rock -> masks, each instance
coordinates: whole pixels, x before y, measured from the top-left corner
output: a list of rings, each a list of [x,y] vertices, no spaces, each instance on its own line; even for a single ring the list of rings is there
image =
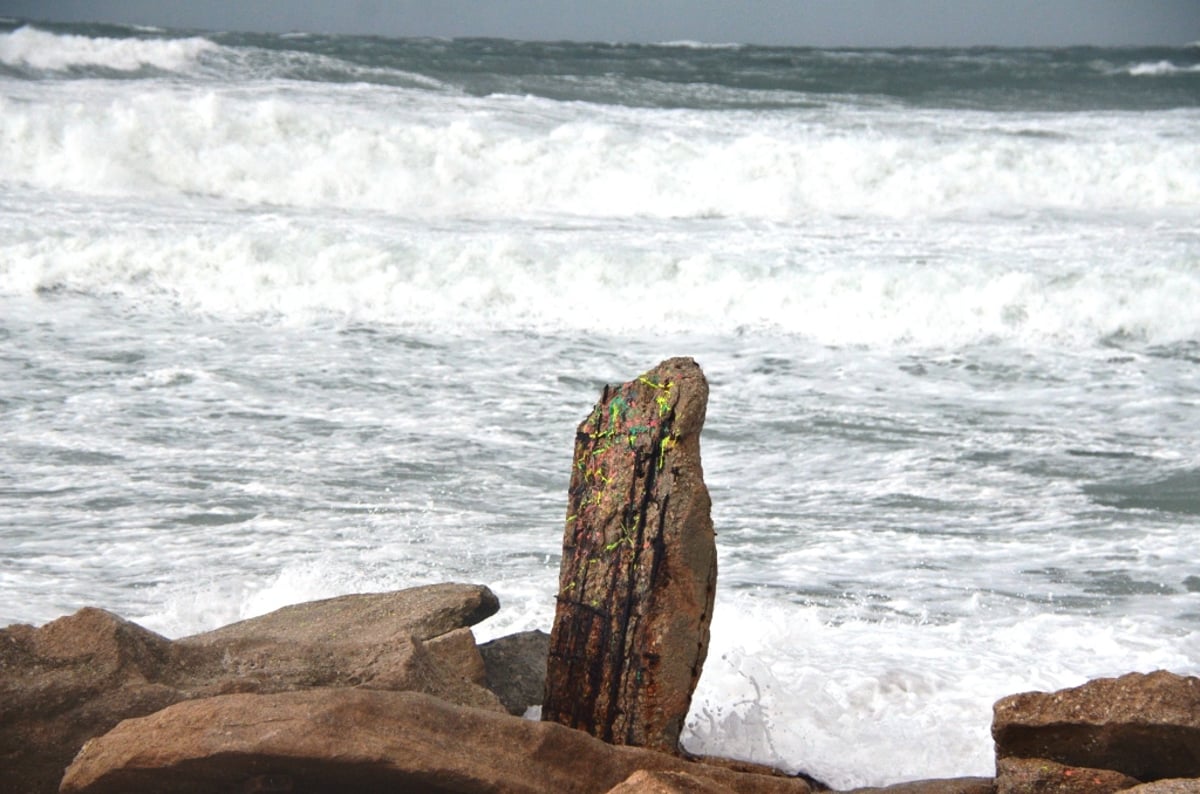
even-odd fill
[[[487,674],[483,659],[473,633],[470,628],[463,627],[426,640],[424,644],[439,667],[445,670],[453,670],[464,679],[480,686],[487,687]]]
[[[701,468],[699,438],[705,417],[708,389],[702,370],[690,358],[673,358],[629,383],[604,388],[599,402],[577,430],[555,620],[551,635],[543,718],[583,730],[610,742],[674,752],[707,651],[716,577],[716,552],[709,497]]]
[[[738,794],[734,790],[711,781],[704,780],[683,772],[653,772],[639,770],[621,783],[609,790],[608,794]]]
[[[312,644],[377,643],[382,639],[380,632],[423,640],[438,636],[462,627],[473,625],[495,614],[499,608],[499,600],[486,586],[452,583],[442,583],[383,593],[349,595],[283,607],[271,613],[180,640],[184,643],[212,646],[229,644],[248,638],[257,641],[271,639]]]
[[[1131,673],[1114,679],[1096,679],[1079,687],[1051,693],[1024,693],[1003,698],[995,704],[992,730],[998,758],[1043,758],[1070,766],[1115,770],[1143,781],[1200,777],[1200,679],[1160,671],[1148,674]]]
[[[1200,779],[1166,779],[1140,785],[1127,790],[1125,794],[1200,794]]]
[[[1141,782],[1114,770],[1089,768],[1059,764],[1045,759],[1031,759],[1010,757],[997,760],[996,794],[1109,794],[1136,786]]]
[[[14,625],[0,630],[0,792],[57,792],[62,771],[80,746],[90,737],[108,731],[126,716],[150,713],[183,699],[175,688],[158,683],[159,671],[171,664],[171,641],[101,609],[86,608],[36,629],[27,625]]]
[[[534,630],[499,638],[479,646],[486,671],[486,686],[497,695],[510,713],[519,716],[525,714],[529,707],[543,704],[549,643],[549,635],[542,631]]]
[[[804,780],[812,791],[829,791],[830,787],[822,781],[804,772],[797,772],[793,774],[788,774],[777,768],[757,762],[718,756],[700,755],[685,753],[685,757],[694,762],[712,767],[717,767],[741,773],[760,776],[795,778]]]
[[[248,784],[298,792],[337,791],[457,792],[488,791],[534,794],[601,794],[626,780],[637,770],[680,772],[734,791],[770,794],[809,794],[809,787],[802,780],[751,775],[689,762],[675,756],[639,748],[613,746],[555,723],[527,721],[514,716],[454,705],[422,693],[343,689],[320,689],[267,695],[236,694],[180,703],[149,716],[125,721],[109,733],[88,743],[67,770],[61,789],[65,794],[114,794],[138,790],[177,794],[238,790]]]
[[[149,714],[183,700],[233,692],[271,692],[320,687],[355,686],[429,692],[450,701],[500,710],[504,707],[492,693],[472,681],[481,679],[482,659],[465,651],[470,635],[451,636],[454,631],[495,611],[496,599],[487,588],[470,585],[438,585],[393,593],[351,596],[294,607],[211,632],[174,642],[101,609],[87,608],[38,628],[19,624],[0,630],[0,792],[56,792],[64,768],[87,739],[105,733],[123,719]]]
[[[482,677],[482,661],[474,647],[473,635],[454,633],[495,613],[499,602],[487,587],[476,585],[438,584],[387,593],[352,595],[285,607],[272,613],[176,641],[176,651],[187,674],[185,680],[193,698],[236,691],[268,693],[303,688],[353,686],[392,690],[425,691],[456,703],[499,709],[504,708],[496,697],[477,683]]]
[[[934,779],[905,782],[884,787],[872,787],[855,789],[843,794],[994,794],[994,782],[992,778],[966,777],[962,778]]]

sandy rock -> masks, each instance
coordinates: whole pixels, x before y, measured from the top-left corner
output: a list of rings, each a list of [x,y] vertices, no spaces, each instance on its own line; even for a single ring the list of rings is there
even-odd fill
[[[67,794],[115,794],[132,791],[151,791],[166,794],[233,791],[268,780],[297,792],[372,791],[405,792],[524,792],[528,794],[602,794],[640,770],[680,772],[741,792],[809,794],[809,786],[801,780],[750,775],[688,762],[678,757],[638,748],[613,746],[564,726],[454,705],[422,693],[342,689],[324,689],[261,695],[238,694],[184,702],[146,717],[126,721],[85,746],[64,776],[62,791]]]
[[[605,387],[595,408],[577,429],[555,619],[551,636],[543,718],[586,731],[611,742],[674,752],[707,651],[716,577],[716,553],[710,499],[703,480],[699,439],[706,413],[708,386],[701,369],[690,358],[673,358],[626,384]]]
[[[1079,687],[1051,693],[1024,693],[1003,698],[995,704],[992,730],[998,758],[1043,758],[1071,766],[1115,770],[1146,782],[1167,778],[1200,778],[1200,679],[1160,671],[1148,674],[1133,673],[1116,678],[1093,680]]]
[[[497,695],[511,714],[523,715],[529,707],[542,704],[544,695],[549,638],[547,632],[533,630],[499,638],[479,646],[486,670],[488,688]]]
[[[183,700],[233,692],[271,692],[320,687],[356,686],[428,692],[453,702],[500,710],[504,707],[492,693],[477,684],[483,662],[463,649],[468,639],[448,634],[495,611],[495,598],[487,588],[471,585],[439,585],[400,592],[347,597],[293,607],[216,631],[174,642],[101,609],[87,608],[38,628],[19,624],[0,630],[0,792],[56,792],[62,771],[87,739],[105,733],[123,719],[146,715]],[[407,632],[429,639],[439,650],[433,652]]]
[[[1031,759],[1010,757],[997,760],[996,794],[1106,794],[1129,789],[1141,782],[1114,770],[1087,768],[1060,764],[1044,759]]]

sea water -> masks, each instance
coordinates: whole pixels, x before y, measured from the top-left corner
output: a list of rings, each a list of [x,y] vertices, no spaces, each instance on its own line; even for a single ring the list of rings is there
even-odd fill
[[[626,381],[674,354],[696,357],[712,386],[702,446],[721,560],[712,643],[684,738],[687,748],[800,768],[840,787],[992,772],[991,703],[1007,693],[1078,685],[1089,678],[1158,668],[1200,674],[1200,208],[1200,49],[845,50],[254,35],[36,24],[0,22],[0,623],[41,623],[93,604],[172,637],[187,635],[303,600],[444,581],[484,582],[501,597],[502,612],[476,627],[480,639],[551,625],[574,431],[608,382]]]

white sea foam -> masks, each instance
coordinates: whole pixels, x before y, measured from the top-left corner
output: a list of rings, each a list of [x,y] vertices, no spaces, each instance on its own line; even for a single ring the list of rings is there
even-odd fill
[[[1200,632],[1181,637],[1177,646],[1165,646],[1133,620],[1095,619],[1046,615],[992,619],[980,614],[970,620],[935,626],[906,621],[827,622],[819,610],[735,595],[720,603],[714,618],[712,644],[683,743],[693,752],[723,752],[805,771],[842,790],[922,778],[994,774],[990,728],[992,703],[1005,695],[1032,690],[1047,691],[1080,684],[1089,677],[1158,669],[1188,670],[1200,644]]]
[[[1196,123],[1192,114],[1146,119],[1121,115],[1012,120],[981,114],[880,114],[862,110],[844,119],[821,115],[677,112],[569,106],[526,98],[433,97],[421,90],[253,85],[237,89],[125,91],[55,86],[55,101],[0,100],[0,132],[8,142],[0,157],[4,178],[51,189],[120,195],[163,194],[211,196],[238,202],[449,217],[733,218],[785,222],[819,215],[914,218],[1035,211],[1111,212],[1200,208],[1200,143],[1188,132]]]
[[[171,71],[180,71],[193,64],[201,55],[219,49],[218,45],[202,37],[179,39],[121,39],[52,33],[29,26],[24,26],[11,32],[0,34],[0,62],[10,65],[50,71],[62,71],[77,67],[97,67],[119,71],[134,71],[147,67]]]
[[[1127,73],[1132,76],[1145,77],[1167,76],[1181,74],[1200,73],[1200,65],[1193,65],[1181,66],[1165,60],[1153,62],[1144,62],[1128,66]]]
[[[710,42],[694,40],[671,40],[659,43],[657,46],[704,50],[706,49],[721,50],[743,49],[746,45],[740,43],[730,42]]]
[[[1173,252],[1169,232],[1151,230],[1133,240],[1124,230],[1112,238],[1112,246],[1138,245],[1161,254],[1135,271],[1100,266],[1088,241],[1078,239],[1072,226],[1029,233],[1018,259],[1008,257],[1009,227],[970,223],[904,241],[904,227],[837,224],[796,229],[796,250],[782,252],[761,248],[762,227],[715,224],[672,230],[639,225],[541,231],[532,237],[479,224],[431,229],[422,225],[276,215],[217,230],[189,223],[118,231],[120,222],[101,215],[62,243],[59,221],[40,231],[27,225],[21,239],[0,240],[0,289],[13,295],[60,289],[96,294],[120,294],[135,302],[164,303],[219,317],[273,317],[300,323],[323,318],[464,330],[497,327],[638,333],[651,330],[728,332],[756,328],[797,334],[830,344],[939,345],[1005,340],[1034,346],[1047,343],[1090,346],[1107,337],[1126,336],[1161,344],[1200,337],[1200,284],[1193,261]],[[985,261],[968,254],[960,237],[995,238],[996,254]],[[125,211],[152,218],[157,210],[139,205]],[[878,250],[891,250],[890,258],[874,259]],[[848,243],[829,243],[845,233]]]

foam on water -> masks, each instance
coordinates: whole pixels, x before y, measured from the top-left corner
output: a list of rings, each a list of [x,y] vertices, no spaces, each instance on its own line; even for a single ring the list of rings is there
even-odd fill
[[[1139,63],[1128,67],[1128,75],[1139,77],[1158,77],[1192,73],[1200,73],[1200,64],[1184,65],[1178,65],[1169,61],[1163,61]]]
[[[728,752],[811,773],[839,790],[930,777],[994,774],[990,728],[992,703],[1004,695],[1035,689],[1046,691],[1081,684],[1087,677],[1188,666],[1200,647],[1200,631],[1178,637],[1178,645],[1164,645],[1156,632],[1145,633],[1137,620],[1083,620],[1045,615],[995,619],[984,614],[940,626],[904,621],[828,621],[818,611],[772,602],[762,603],[749,594],[719,604],[713,623],[713,644],[689,722],[684,745],[695,752]],[[852,723],[856,738],[847,745],[843,737]]]
[[[209,210],[120,203],[72,202],[38,222],[26,221],[0,234],[0,288],[11,296],[59,290],[122,295],[133,302],[173,306],[218,316],[277,318],[296,323],[331,317],[350,322],[388,322],[417,327],[469,330],[491,327],[614,331],[775,329],[832,344],[941,345],[1000,340],[1085,346],[1119,335],[1165,345],[1200,335],[1200,283],[1186,243],[1195,230],[1173,223],[1142,231],[1074,223],[1028,224],[1022,258],[1008,256],[1012,224],[974,221],[943,224],[936,234],[892,223],[833,220],[781,230],[792,244],[778,249],[779,226],[723,222],[565,224],[519,235],[498,224],[428,226],[391,218],[344,218],[281,212],[248,217],[233,228],[209,223]],[[1095,246],[1102,237],[1113,251],[1134,245],[1154,257],[1132,269]],[[162,218],[162,225],[129,222],[133,216]]]
[[[0,63],[47,71],[65,71],[80,67],[97,67],[115,71],[130,72],[149,67],[166,71],[182,71],[195,64],[201,55],[219,50],[218,45],[202,37],[158,39],[113,38],[51,33],[27,25],[10,32],[0,33]]]
[[[1194,113],[1156,117],[1116,114],[1045,118],[931,111],[896,113],[862,109],[849,113],[713,113],[574,106],[526,97],[467,98],[361,85],[313,88],[265,82],[234,88],[147,88],[130,93],[118,82],[107,85],[53,84],[0,98],[0,134],[9,142],[0,154],[5,181],[48,189],[108,195],[197,195],[243,203],[380,212],[411,217],[458,217],[721,218],[783,222],[815,217],[919,218],[1058,210],[1076,212],[1194,211],[1200,204],[1200,142],[1179,138],[1196,123]]]

